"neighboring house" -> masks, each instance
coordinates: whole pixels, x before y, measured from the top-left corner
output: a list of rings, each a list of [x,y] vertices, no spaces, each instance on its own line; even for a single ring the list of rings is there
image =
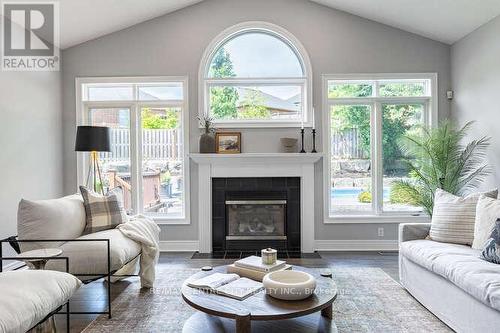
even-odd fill
[[[281,99],[275,96],[262,92],[263,91],[247,88],[237,88],[237,91],[240,98],[237,105],[238,111],[242,111],[245,106],[247,106],[247,102],[245,100],[245,96],[252,94],[258,93],[263,102],[261,106],[265,107],[270,111],[272,116],[275,117],[279,116],[281,119],[286,118],[294,118],[298,116],[301,110],[301,95],[299,94],[295,95],[288,99]]]

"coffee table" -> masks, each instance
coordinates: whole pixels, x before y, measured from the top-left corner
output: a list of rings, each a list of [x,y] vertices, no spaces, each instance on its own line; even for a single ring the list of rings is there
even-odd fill
[[[182,287],[182,298],[192,307],[200,311],[191,316],[184,325],[183,333],[221,332],[234,332],[238,333],[263,332],[336,332],[336,326],[331,322],[332,316],[332,305],[337,295],[337,286],[331,278],[322,276],[315,270],[293,265],[293,270],[303,271],[315,276],[317,285],[314,295],[304,300],[296,301],[286,301],[273,298],[265,294],[264,290],[241,301],[212,293],[206,292],[187,286],[187,283],[217,272],[226,273],[226,266],[219,266],[210,271],[203,271],[193,275],[185,281]],[[314,313],[321,312],[321,316]]]

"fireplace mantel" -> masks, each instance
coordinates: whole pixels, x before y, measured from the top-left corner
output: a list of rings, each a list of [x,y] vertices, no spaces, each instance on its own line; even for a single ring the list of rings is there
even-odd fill
[[[252,153],[230,154],[209,154],[191,153],[190,156],[192,160],[199,164],[232,163],[250,162],[251,163],[291,163],[304,164],[315,163],[322,157],[322,153]]]
[[[322,153],[254,153],[232,154],[204,154],[194,153],[189,156],[198,166],[198,215],[199,253],[208,253],[212,252],[212,216],[211,212],[212,206],[212,178],[249,177],[301,177],[301,252],[310,253],[314,251],[314,164],[321,159]]]

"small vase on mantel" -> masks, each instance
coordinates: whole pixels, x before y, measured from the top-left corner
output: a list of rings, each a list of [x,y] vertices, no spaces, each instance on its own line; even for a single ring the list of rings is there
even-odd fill
[[[204,133],[200,135],[199,144],[199,153],[216,153],[216,145],[214,133],[215,131],[213,127],[213,118],[205,116],[204,118],[198,117],[200,124],[204,129]]]

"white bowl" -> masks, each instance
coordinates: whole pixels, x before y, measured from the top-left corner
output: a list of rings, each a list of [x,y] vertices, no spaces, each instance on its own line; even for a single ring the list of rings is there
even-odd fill
[[[282,271],[272,272],[265,275],[262,281],[268,295],[281,300],[299,300],[304,299],[312,295],[316,286],[316,281],[314,277],[306,272],[289,270],[284,270]]]

